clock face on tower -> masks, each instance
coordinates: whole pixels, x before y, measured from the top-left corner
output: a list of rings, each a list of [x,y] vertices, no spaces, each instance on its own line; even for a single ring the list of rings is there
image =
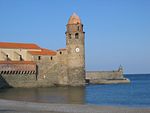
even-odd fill
[[[81,50],[78,48],[76,48],[75,51],[78,52]]]

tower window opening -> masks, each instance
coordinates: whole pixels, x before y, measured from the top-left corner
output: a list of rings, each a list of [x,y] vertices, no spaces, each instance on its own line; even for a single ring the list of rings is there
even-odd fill
[[[51,55],[51,60],[53,60],[53,57]]]
[[[79,25],[77,29],[79,32],[80,28]]]
[[[75,35],[75,39],[79,39],[79,34],[77,32]]]
[[[71,34],[69,34],[69,39],[71,39]]]
[[[61,54],[62,54],[61,50],[60,53]]]
[[[41,60],[41,56],[38,56],[38,60]]]

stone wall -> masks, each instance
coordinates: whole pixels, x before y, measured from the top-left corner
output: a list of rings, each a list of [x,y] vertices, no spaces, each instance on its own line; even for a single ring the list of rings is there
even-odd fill
[[[5,80],[1,74],[0,75],[0,89],[3,88],[5,88],[10,87],[10,86],[6,80]]]
[[[60,80],[62,81],[63,79],[61,78],[63,78],[63,74],[65,70],[63,72],[63,68],[61,71],[60,65],[56,64],[45,64],[43,65],[41,64],[37,66],[37,68],[41,65],[41,67],[39,67],[39,71],[40,71],[38,75],[34,74],[1,74],[0,77],[0,88],[7,87],[48,87],[52,86],[57,85],[62,82],[60,82]],[[46,66],[51,65],[52,67],[50,68]],[[64,82],[63,80],[63,82],[63,84]]]
[[[53,57],[52,61],[51,59],[47,60],[47,57],[42,57],[42,60],[38,60],[37,59],[36,64],[1,64],[0,67],[0,88],[5,87],[48,87],[56,85],[68,85],[68,74],[67,67],[65,59],[61,58]],[[62,60],[61,62],[59,61]],[[62,54],[61,56],[63,56]]]
[[[26,74],[28,75],[24,74],[23,75],[21,74],[4,74],[2,75],[1,73],[0,78],[0,88],[3,87],[29,87],[34,86],[32,87],[36,86],[36,80],[37,82],[36,78],[36,75],[34,74]]]
[[[62,50],[64,51],[59,50],[58,49],[57,54],[56,56],[53,56],[53,59],[47,60],[45,56],[45,58],[43,57],[41,61],[36,61],[38,66],[38,80],[46,82],[49,84],[52,83],[50,84],[59,85],[67,85],[68,83],[68,79],[67,66],[66,55],[66,51]]]
[[[126,78],[125,79],[123,75],[123,71],[120,67],[120,69],[116,71],[90,71],[86,72],[86,80],[88,83],[95,84],[109,84],[124,83],[130,83],[130,80]]]
[[[123,77],[123,75],[121,71],[87,71],[86,74],[86,79],[122,79]]]
[[[67,85],[74,86],[84,86],[85,84],[85,72],[84,68],[79,67],[81,68],[68,68],[68,74],[69,84]]]

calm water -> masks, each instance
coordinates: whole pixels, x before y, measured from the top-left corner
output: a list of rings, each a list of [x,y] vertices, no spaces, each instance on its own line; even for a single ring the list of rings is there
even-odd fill
[[[150,107],[150,74],[142,74],[137,75],[124,75],[131,80],[131,84],[123,84],[103,85],[88,85],[85,87],[62,87],[42,88],[35,88],[27,89],[23,88],[5,89],[1,89],[0,92],[0,98],[3,99],[20,100],[37,102],[56,103],[64,103],[83,104],[88,104],[105,105],[116,106],[145,107]]]

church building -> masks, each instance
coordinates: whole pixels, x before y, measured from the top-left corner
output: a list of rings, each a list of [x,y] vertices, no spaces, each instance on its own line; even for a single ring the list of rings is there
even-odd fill
[[[66,28],[66,48],[56,50],[56,51],[43,48],[38,46],[39,45],[28,43],[18,43],[4,42],[0,42],[0,75],[1,81],[1,83],[3,78],[4,85],[8,85],[12,87],[41,87],[57,85],[58,85],[80,86],[85,84],[85,55],[84,36],[85,32],[83,30],[83,25],[79,17],[74,13],[73,13],[68,22]]]
[[[65,86],[81,86],[85,85],[85,81],[94,84],[100,84],[123,83],[128,83],[131,81],[123,77],[123,69],[121,65],[118,70],[108,71],[85,71],[85,33],[83,29],[83,25],[79,17],[74,12],[73,15],[70,17],[68,22],[66,26],[66,48],[56,50],[56,51],[43,48],[35,44],[27,43],[18,43],[4,42],[0,42],[0,88],[7,87],[41,87],[60,86],[58,85]]]

